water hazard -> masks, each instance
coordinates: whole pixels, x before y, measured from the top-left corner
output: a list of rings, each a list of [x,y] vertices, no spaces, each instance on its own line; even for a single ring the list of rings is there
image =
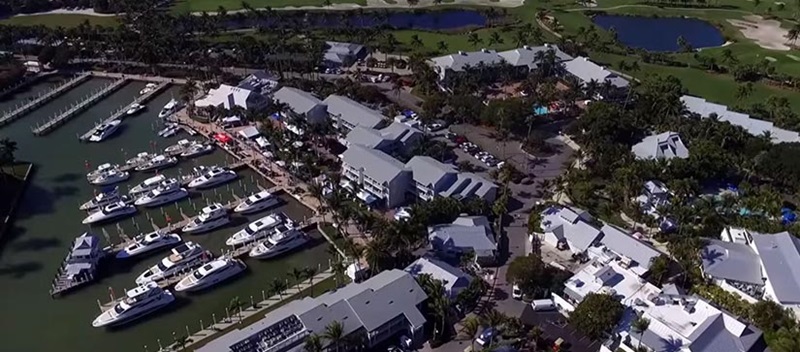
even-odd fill
[[[18,142],[17,159],[35,162],[37,169],[32,183],[26,193],[14,227],[6,233],[0,258],[0,309],[4,314],[0,327],[3,332],[4,351],[98,351],[142,352],[146,344],[151,352],[157,349],[157,338],[167,345],[172,341],[172,331],[185,335],[186,325],[192,331],[198,330],[201,318],[208,326],[214,313],[218,319],[225,315],[225,309],[234,295],[248,303],[252,294],[257,301],[272,278],[285,278],[291,268],[328,266],[327,244],[321,239],[294,255],[264,262],[248,260],[249,272],[228,284],[199,295],[182,296],[175,308],[113,331],[92,328],[90,323],[99,312],[97,300],[108,301],[110,287],[118,296],[126,288],[132,288],[135,277],[163,256],[164,251],[127,266],[114,265],[111,273],[99,281],[62,298],[51,299],[48,292],[52,278],[74,237],[87,230],[101,232],[102,228],[90,228],[80,223],[85,213],[78,210],[78,205],[94,195],[94,189],[85,181],[86,163],[93,167],[105,162],[121,163],[138,152],[160,150],[188,136],[182,134],[166,140],[155,133],[160,127],[156,121],[158,111],[179,89],[173,86],[147,104],[147,110],[138,116],[126,119],[118,135],[100,144],[79,143],[77,137],[116,109],[131,102],[145,84],[136,82],[126,85],[45,137],[34,137],[29,127],[61,110],[109,81],[94,78],[0,130],[0,137],[10,137]],[[159,225],[165,224],[168,216],[175,222],[182,211],[190,216],[208,202],[225,201],[272,185],[252,171],[240,171],[240,179],[230,185],[194,194],[192,199],[146,212],[120,222],[120,228],[129,233],[152,231],[151,219]],[[248,222],[266,214],[262,213],[252,217],[235,219],[231,225],[210,233],[184,236],[184,240],[192,240],[217,253],[224,247],[224,240]],[[220,150],[214,153],[163,171],[168,176],[186,173],[195,165],[223,164],[232,160]],[[311,215],[311,211],[287,195],[280,195],[285,202],[279,209],[298,221]],[[28,91],[17,94],[14,100],[24,99],[50,86],[53,82],[42,82]],[[135,173],[127,183],[119,186],[125,190],[152,174]],[[116,240],[117,226],[104,226],[112,240]],[[0,111],[13,106],[16,101],[0,101]]]
[[[682,36],[693,49],[719,46],[724,43],[724,38],[719,30],[710,23],[699,19],[672,17],[657,18],[651,17],[612,15],[596,15],[591,19],[595,24],[607,30],[614,28],[617,33],[618,40],[623,44],[630,47],[643,49],[656,52],[663,52],[678,51],[682,49],[678,43],[678,38]]]

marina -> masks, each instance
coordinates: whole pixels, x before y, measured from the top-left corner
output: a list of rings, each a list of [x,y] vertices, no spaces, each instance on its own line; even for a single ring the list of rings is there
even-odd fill
[[[118,110],[99,124],[93,128],[83,135],[79,137],[80,140],[85,141],[87,140],[95,133],[97,126],[111,122],[123,118],[132,107],[132,106],[137,105],[144,104],[165,89],[169,84],[168,82],[161,82],[152,90],[138,97],[130,104]]]
[[[328,244],[313,224],[313,212],[221,148],[197,157],[181,159],[177,165],[160,171],[166,177],[183,177],[199,166],[224,165],[237,168],[238,179],[214,188],[192,191],[193,195],[182,201],[150,209],[139,209],[136,215],[117,222],[96,226],[81,225],[81,219],[87,215],[78,206],[95,196],[98,189],[86,182],[84,175],[95,165],[112,162],[120,164],[142,152],[157,153],[188,135],[163,138],[155,134],[165,126],[155,115],[176,94],[180,86],[172,85],[153,95],[142,113],[126,120],[116,137],[101,144],[80,143],[76,138],[123,105],[129,104],[145,86],[145,82],[131,81],[76,114],[65,123],[41,139],[31,135],[27,123],[13,123],[0,130],[0,134],[13,137],[18,143],[17,159],[35,162],[37,170],[21,205],[17,220],[5,237],[0,258],[0,284],[14,289],[0,292],[0,308],[8,317],[2,327],[8,337],[3,345],[11,350],[41,351],[60,350],[96,350],[100,348],[124,352],[157,351],[157,340],[168,346],[172,340],[174,332],[200,331],[215,323],[223,324],[231,298],[238,297],[243,301],[264,295],[271,280],[288,280],[286,272],[291,268],[325,268],[329,262]],[[133,236],[160,228],[173,229],[185,224],[205,206],[218,202],[232,208],[242,199],[262,189],[268,190],[281,200],[280,205],[263,212],[245,215],[233,214],[230,223],[205,233],[186,235],[185,241],[192,240],[217,255],[233,250],[224,244],[227,238],[250,222],[274,211],[285,213],[295,221],[307,223],[311,243],[291,253],[265,261],[258,261],[243,257],[248,269],[240,276],[197,294],[175,293],[175,303],[144,318],[110,329],[92,328],[92,321],[99,315],[98,302],[108,302],[113,292],[118,297],[136,286],[135,278],[168,252],[161,250],[124,261],[105,258],[92,280],[52,300],[50,292],[54,272],[61,268],[67,251],[76,237],[86,232],[96,234],[104,248],[110,246],[118,248]],[[53,116],[81,98],[113,81],[107,78],[92,78],[35,109],[38,116]],[[0,110],[9,109],[28,96],[39,94],[51,85],[43,82],[31,85],[28,91],[11,96],[12,100],[0,102]],[[132,171],[129,180],[117,184],[121,194],[155,174]],[[69,322],[41,319],[50,315],[71,317]],[[30,331],[38,331],[38,339],[25,338]]]
[[[2,117],[0,117],[0,126],[4,126],[45,104],[55,98],[91,78],[91,74],[85,73],[76,76],[66,81],[60,85],[44,91],[40,91],[36,97],[31,98],[26,101],[19,101],[17,105],[11,107],[9,111],[4,113]]]
[[[32,131],[35,135],[40,136],[44,135],[59,127],[78,114],[109,94],[126,84],[128,81],[124,79],[119,79],[100,89],[92,93],[79,102],[73,105],[66,110],[55,115],[42,124],[32,128]]]

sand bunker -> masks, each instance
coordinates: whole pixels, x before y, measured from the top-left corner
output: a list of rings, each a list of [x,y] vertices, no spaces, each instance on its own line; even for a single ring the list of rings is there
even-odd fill
[[[791,49],[787,44],[786,36],[789,30],[780,27],[780,22],[776,20],[765,20],[760,16],[754,15],[744,16],[744,20],[732,19],[728,19],[728,22],[737,27],[738,27],[743,36],[750,39],[763,48],[771,50],[786,51]]]

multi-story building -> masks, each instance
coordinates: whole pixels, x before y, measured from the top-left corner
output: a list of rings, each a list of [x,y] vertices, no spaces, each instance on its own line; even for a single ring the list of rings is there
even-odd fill
[[[461,216],[450,224],[441,224],[432,226],[428,228],[430,245],[437,255],[447,258],[459,257],[466,254],[474,254],[476,261],[482,264],[494,264],[496,259],[497,251],[497,245],[495,241],[491,225],[485,216]]]
[[[382,205],[389,207],[394,207],[404,204],[406,200],[407,189],[412,179],[411,170],[407,169],[403,163],[380,151],[355,144],[347,149],[341,156],[342,162],[342,176],[362,189],[375,196]]]
[[[728,106],[712,103],[702,98],[685,95],[680,98],[688,112],[700,115],[700,117],[707,118],[714,115],[719,121],[731,123],[733,125],[741,127],[753,136],[761,136],[767,133],[770,135],[772,143],[783,143],[800,142],[800,133],[783,129],[774,126],[772,122],[751,118],[749,115],[728,110]]]
[[[405,164],[407,168],[413,171],[413,182],[408,189],[419,198],[425,200],[430,200],[438,196],[462,199],[477,197],[492,203],[496,197],[498,186],[492,182],[482,177],[472,173],[460,172],[451,165],[445,164],[427,156],[415,156]]]
[[[329,115],[333,122],[334,126],[345,132],[351,130],[357,126],[374,129],[379,129],[385,126],[389,123],[388,119],[378,111],[369,108],[349,98],[338,95],[329,95],[323,102],[327,107]]]
[[[459,72],[463,72],[469,68],[475,68],[482,65],[487,67],[504,65],[508,65],[521,74],[526,74],[532,70],[538,68],[539,62],[548,52],[552,52],[555,59],[555,63],[558,64],[572,59],[572,57],[563,52],[556,45],[546,44],[544,45],[535,47],[527,46],[502,52],[498,52],[491,50],[483,49],[479,51],[469,52],[460,51],[456,53],[430,59],[435,71],[438,75],[440,82],[445,82],[453,75]]]
[[[284,112],[284,116],[293,115],[290,117],[303,117],[307,122],[312,124],[324,122],[328,118],[327,107],[322,101],[312,94],[296,88],[290,87],[282,87],[273,94],[273,99],[278,103],[284,104],[289,109]]]
[[[684,159],[689,157],[689,151],[681,139],[679,134],[675,132],[666,132],[646,137],[643,140],[632,147],[632,151],[637,159],[666,159],[679,158]]]

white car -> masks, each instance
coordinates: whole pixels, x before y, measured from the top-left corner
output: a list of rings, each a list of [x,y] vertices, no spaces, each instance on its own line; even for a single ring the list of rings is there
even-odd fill
[[[406,207],[399,207],[401,208],[397,208],[395,213],[394,218],[397,221],[403,221],[407,220],[411,218],[411,215],[410,208]]]
[[[522,292],[518,285],[519,284],[514,283],[512,287],[512,298],[514,299],[521,300],[523,296]]]

